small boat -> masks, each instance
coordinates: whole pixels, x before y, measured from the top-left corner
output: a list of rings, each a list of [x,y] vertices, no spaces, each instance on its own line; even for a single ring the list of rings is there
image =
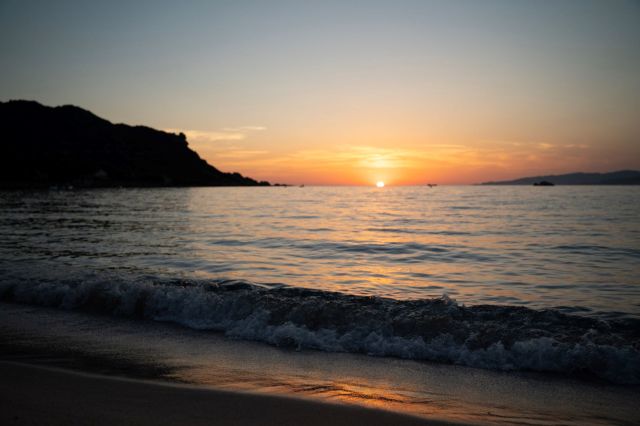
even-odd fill
[[[542,181],[538,182],[534,182],[533,185],[534,186],[555,186],[555,184],[551,182],[547,181]]]

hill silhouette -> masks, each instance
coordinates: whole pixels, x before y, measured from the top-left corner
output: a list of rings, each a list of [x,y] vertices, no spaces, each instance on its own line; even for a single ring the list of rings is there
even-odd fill
[[[189,148],[184,134],[178,135],[146,127],[112,123],[76,106],[47,107],[33,101],[0,102],[0,127],[2,134],[0,145],[0,187],[11,188],[48,187],[54,185],[72,185],[82,187],[141,186],[227,186],[270,185],[235,173],[224,173],[209,164]]]
[[[606,173],[574,173],[558,175],[553,175],[526,177],[513,180],[489,182],[482,183],[482,185],[532,185],[537,182],[546,181],[558,185],[636,185],[640,184],[640,171],[626,170]]]

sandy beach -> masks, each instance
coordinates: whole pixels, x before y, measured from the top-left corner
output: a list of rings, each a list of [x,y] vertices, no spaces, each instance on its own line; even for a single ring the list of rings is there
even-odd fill
[[[351,406],[317,402],[286,397],[216,390],[195,387],[109,377],[17,363],[0,362],[0,423],[7,425],[79,425],[83,424],[100,425],[126,424],[131,425],[358,425],[436,425],[452,424],[436,421],[430,421],[402,414]]]
[[[142,424],[154,422],[161,424],[197,424],[213,419],[218,424],[273,424],[357,424],[376,421],[370,424],[436,424],[441,421],[462,424],[515,424],[534,423],[542,425],[638,424],[637,403],[638,387],[617,386],[538,374],[505,373],[464,367],[350,354],[282,349],[258,343],[229,339],[220,334],[197,331],[170,324],[126,319],[21,305],[0,303],[0,424],[48,424]]]

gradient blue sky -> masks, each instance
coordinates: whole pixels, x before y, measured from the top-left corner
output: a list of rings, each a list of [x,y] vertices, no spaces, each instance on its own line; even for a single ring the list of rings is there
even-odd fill
[[[466,183],[536,174],[640,168],[640,1],[390,1],[151,1],[121,2],[0,0],[0,99],[34,99],[48,105],[76,104],[112,121],[186,132],[192,147],[221,170],[241,172],[256,178],[295,183],[366,184],[379,180],[400,184],[431,182]]]

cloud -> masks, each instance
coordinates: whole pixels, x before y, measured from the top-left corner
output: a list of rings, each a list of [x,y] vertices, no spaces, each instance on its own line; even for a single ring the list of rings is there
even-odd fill
[[[583,144],[567,144],[563,146],[564,148],[575,149],[589,149],[589,145]]]
[[[187,140],[191,143],[199,144],[216,142],[221,141],[238,141],[246,139],[251,132],[262,131],[266,130],[266,127],[262,126],[243,126],[239,127],[231,127],[216,131],[208,131],[188,129],[165,129],[165,131],[173,133],[183,133],[187,136]]]
[[[263,126],[241,126],[239,127],[232,127],[224,128],[223,131],[232,132],[246,132],[259,131],[263,131],[267,130],[267,128]]]
[[[424,149],[398,148],[387,148],[368,146],[343,145],[330,150],[319,149],[315,150],[301,150],[291,153],[279,160],[292,165],[303,164],[307,167],[320,168],[329,167],[334,168],[347,167],[357,169],[414,169],[423,167],[425,163],[438,163],[453,155],[463,155],[467,148],[461,145],[445,144],[433,144]]]
[[[235,159],[239,158],[243,159],[245,158],[259,156],[270,153],[269,151],[263,150],[230,150],[228,151],[222,151],[215,153],[216,157],[221,158]]]

